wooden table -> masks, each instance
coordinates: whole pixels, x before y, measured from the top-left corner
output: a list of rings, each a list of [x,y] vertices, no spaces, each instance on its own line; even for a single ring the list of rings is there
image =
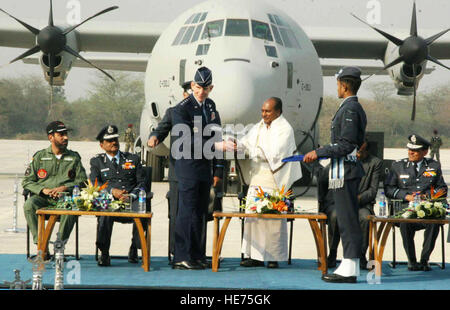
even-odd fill
[[[322,270],[322,274],[326,274],[328,270],[327,267],[327,248],[326,244],[327,240],[326,225],[327,216],[323,213],[306,213],[284,214],[264,214],[242,213],[213,212],[214,222],[213,254],[212,261],[212,271],[217,273],[219,266],[219,259],[228,225],[233,217],[243,218],[244,217],[267,219],[307,219],[311,227],[315,241],[318,257],[318,269]],[[219,234],[219,218],[224,218],[224,222]]]
[[[375,260],[375,273],[378,277],[382,275],[382,260],[385,248],[386,243],[391,229],[396,223],[411,223],[434,224],[438,224],[442,225],[449,224],[449,218],[443,219],[415,219],[393,218],[389,217],[387,218],[383,218],[377,217],[373,215],[368,215],[369,225],[369,254],[370,260]],[[378,227],[378,222],[380,224]]]
[[[38,244],[37,249],[42,251],[43,258],[48,250],[48,243],[57,219],[60,215],[70,215],[79,216],[83,215],[98,216],[108,216],[133,218],[138,230],[141,246],[143,263],[142,267],[147,273],[150,268],[151,233],[151,222],[152,214],[151,212],[143,213],[137,213],[129,211],[114,212],[106,211],[80,211],[57,209],[44,208],[36,211],[38,218]],[[146,236],[143,228],[142,219],[148,219],[148,223],[147,236]],[[45,218],[47,214],[49,218],[46,226],[45,224]]]

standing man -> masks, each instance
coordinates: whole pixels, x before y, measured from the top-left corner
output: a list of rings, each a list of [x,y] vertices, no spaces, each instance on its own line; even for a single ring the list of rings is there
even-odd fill
[[[358,200],[358,190],[360,181],[364,173],[363,167],[356,157],[357,151],[363,144],[367,122],[366,115],[356,96],[361,84],[361,69],[354,67],[344,67],[338,72],[337,79],[338,97],[344,99],[334,117],[331,126],[331,144],[305,154],[304,162],[309,163],[313,162],[320,157],[331,157],[331,164],[329,178],[329,187],[332,191],[336,209],[337,220],[341,236],[344,252],[344,258],[333,274],[325,274],[322,278],[326,282],[345,283],[355,283],[360,270],[359,262],[361,253],[362,235],[358,214],[359,207]]]
[[[136,135],[133,129],[133,125],[132,124],[128,124],[128,127],[125,132],[125,141],[126,143],[125,148],[125,152],[129,152],[130,149],[132,154],[134,151],[134,144],[136,137]]]
[[[440,164],[440,151],[439,153],[440,148],[442,145],[442,140],[438,134],[438,132],[435,128],[433,131],[434,136],[431,139],[431,147],[430,158],[433,160],[436,155],[436,159]]]
[[[82,165],[80,155],[76,152],[67,149],[69,140],[68,135],[68,130],[63,122],[55,121],[48,124],[46,129],[47,137],[51,144],[48,148],[41,150],[34,154],[33,158],[25,173],[22,185],[23,189],[31,192],[31,196],[26,201],[24,205],[24,211],[26,220],[32,234],[34,243],[37,244],[37,231],[38,227],[36,211],[41,208],[55,206],[61,193],[66,192],[70,194],[75,186],[82,186],[87,179],[85,170]],[[62,215],[59,230],[63,242],[68,239],[76,220],[76,216]]]
[[[280,191],[284,186],[288,191],[294,182],[302,177],[300,162],[294,162],[282,163],[282,159],[293,155],[296,151],[296,145],[294,131],[292,127],[282,114],[282,102],[280,98],[273,97],[266,100],[262,106],[262,120],[257,124],[239,141],[251,159],[250,184],[246,199],[248,205],[256,200],[258,187],[260,187],[266,192]],[[287,220],[247,218],[245,219],[242,251],[248,259],[241,261],[241,267],[254,267],[263,266],[266,261],[268,268],[278,268],[278,261],[287,261],[288,257],[287,234]]]
[[[210,189],[213,177],[212,172],[212,158],[215,157],[216,151],[223,151],[227,144],[232,150],[236,149],[234,143],[219,142],[221,138],[221,126],[220,117],[214,102],[208,97],[213,88],[212,81],[212,73],[207,67],[201,67],[197,71],[191,85],[193,93],[172,109],[172,138],[178,136],[172,145],[171,154],[175,159],[175,172],[178,183],[178,209],[175,227],[175,248],[173,269],[188,269],[193,270],[204,269],[207,265],[205,253],[206,248],[202,244],[202,238],[204,227],[204,220],[206,216],[209,200]],[[205,128],[211,129],[212,124],[217,129],[210,134]],[[217,169],[214,176],[218,177],[222,175]],[[181,145],[178,140],[182,141]]]
[[[96,138],[100,143],[100,147],[106,152],[98,154],[90,160],[90,179],[93,184],[96,180],[100,186],[108,182],[107,190],[115,199],[128,202],[132,196],[132,210],[137,211],[139,202],[137,198],[139,194],[140,188],[146,188],[144,172],[138,156],[127,152],[120,152],[118,128],[114,125],[108,125],[101,130]],[[119,217],[100,216],[98,219],[98,227],[96,244],[101,252],[101,256],[98,261],[98,266],[110,266],[110,258],[109,251],[111,240],[111,236],[114,222],[129,223],[133,223],[132,243],[129,250],[128,259],[129,263],[138,263],[137,250],[140,246],[140,241],[137,228],[133,220]]]
[[[414,195],[426,195],[430,196],[430,190],[433,186],[436,192],[443,188],[447,194],[448,188],[443,178],[440,164],[436,160],[425,158],[431,143],[418,135],[413,134],[408,137],[409,143],[407,144],[408,152],[408,158],[393,163],[389,174],[385,182],[385,192],[387,197],[393,199],[403,199],[405,209],[409,202],[414,200]],[[403,241],[403,245],[408,258],[408,270],[413,271],[422,270],[427,271],[431,270],[428,260],[434,248],[435,242],[439,232],[439,224],[426,224],[400,223],[400,229]],[[420,264],[417,263],[414,242],[415,231],[425,229],[423,247],[421,255]]]
[[[358,211],[360,224],[363,236],[362,248],[360,260],[360,269],[367,269],[367,263],[366,254],[368,246],[369,234],[369,222],[366,216],[374,214],[374,206],[377,193],[382,172],[382,161],[369,153],[371,145],[369,141],[365,141],[357,153],[357,158],[362,164],[365,174],[362,178],[359,187],[358,201],[359,207]],[[337,249],[340,239],[339,228],[337,222],[336,209],[334,204],[332,191],[328,191],[328,184],[329,166],[320,173],[319,193],[319,211],[327,214],[328,220],[328,238],[330,251],[328,256],[327,265],[332,268],[336,266],[336,259]]]

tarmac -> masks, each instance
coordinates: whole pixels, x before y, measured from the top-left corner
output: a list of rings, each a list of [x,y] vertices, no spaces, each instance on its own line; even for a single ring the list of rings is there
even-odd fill
[[[26,230],[26,223],[23,212],[24,199],[22,195],[21,181],[24,172],[34,153],[39,150],[49,146],[49,141],[11,140],[0,140],[0,160],[1,164],[0,169],[0,254],[26,254],[26,232],[5,232],[14,227],[14,214],[15,184],[17,184],[17,228]],[[167,257],[168,249],[168,205],[165,197],[169,187],[167,182],[154,182],[151,187],[154,194],[152,201],[152,208],[153,214],[152,225],[151,256]],[[312,233],[308,222],[304,220],[295,220],[294,225],[292,259],[317,259],[317,253]],[[81,216],[79,220],[79,251],[81,255],[95,255],[96,218],[92,216]],[[116,223],[113,230],[110,255],[127,255],[131,240],[132,225]],[[222,251],[222,257],[240,257],[241,229],[241,222],[237,219],[233,219],[228,228]],[[69,141],[69,148],[80,153],[86,171],[89,175],[89,159],[102,151],[97,142],[91,142]],[[311,187],[307,193],[296,200],[295,205],[303,211],[315,212],[318,208],[316,191],[316,187]],[[441,149],[441,162],[445,180],[449,185],[450,179],[450,149]],[[406,149],[384,149],[384,159],[399,159],[407,157],[407,153]],[[223,206],[224,211],[238,211],[239,203],[237,197],[224,197]],[[397,231],[397,247],[396,256],[398,261],[405,261],[406,257],[398,230]],[[439,236],[434,250],[429,261],[441,262],[441,249]],[[212,236],[213,222],[208,222],[207,256],[212,256]],[[384,261],[392,260],[392,235],[390,235],[385,250]],[[416,234],[415,242],[417,254],[419,257],[423,241],[423,230]],[[66,254],[73,254],[75,250],[75,239],[73,231],[66,248]],[[445,252],[450,252],[450,243],[445,242]],[[342,248],[340,244],[338,251],[338,259],[342,258]],[[447,239],[448,225],[445,225],[444,232],[445,240]],[[36,247],[31,244],[31,253],[35,255]],[[304,188],[296,188],[294,192],[301,192]],[[55,240],[56,228],[51,241]],[[375,205],[375,212],[379,211]]]

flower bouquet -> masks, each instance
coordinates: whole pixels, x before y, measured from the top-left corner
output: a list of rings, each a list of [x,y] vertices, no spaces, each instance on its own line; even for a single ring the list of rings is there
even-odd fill
[[[445,219],[447,210],[449,207],[448,203],[444,196],[445,194],[445,190],[441,189],[439,191],[435,192],[433,187],[431,187],[430,196],[424,200],[417,203],[410,202],[409,206],[401,211],[396,217],[398,218],[415,219],[413,218],[424,219]]]
[[[257,190],[256,198],[250,203],[246,203],[246,205],[243,205],[239,208],[249,210],[254,213],[263,214],[279,214],[283,213],[294,212],[294,208],[292,198],[292,190],[285,192],[285,188],[284,185],[280,191],[275,191],[271,194],[264,192],[260,186]]]

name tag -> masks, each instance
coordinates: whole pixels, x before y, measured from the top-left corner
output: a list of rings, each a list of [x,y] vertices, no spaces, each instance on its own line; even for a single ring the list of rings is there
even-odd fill
[[[410,178],[410,176],[408,175],[400,175],[400,178],[403,179]]]
[[[100,172],[108,171],[111,169],[109,168],[105,168],[100,170],[102,171]]]
[[[51,158],[42,158],[39,160],[44,161],[50,161],[53,159]]]
[[[64,160],[67,161],[72,161],[75,160],[71,157],[64,157]]]

